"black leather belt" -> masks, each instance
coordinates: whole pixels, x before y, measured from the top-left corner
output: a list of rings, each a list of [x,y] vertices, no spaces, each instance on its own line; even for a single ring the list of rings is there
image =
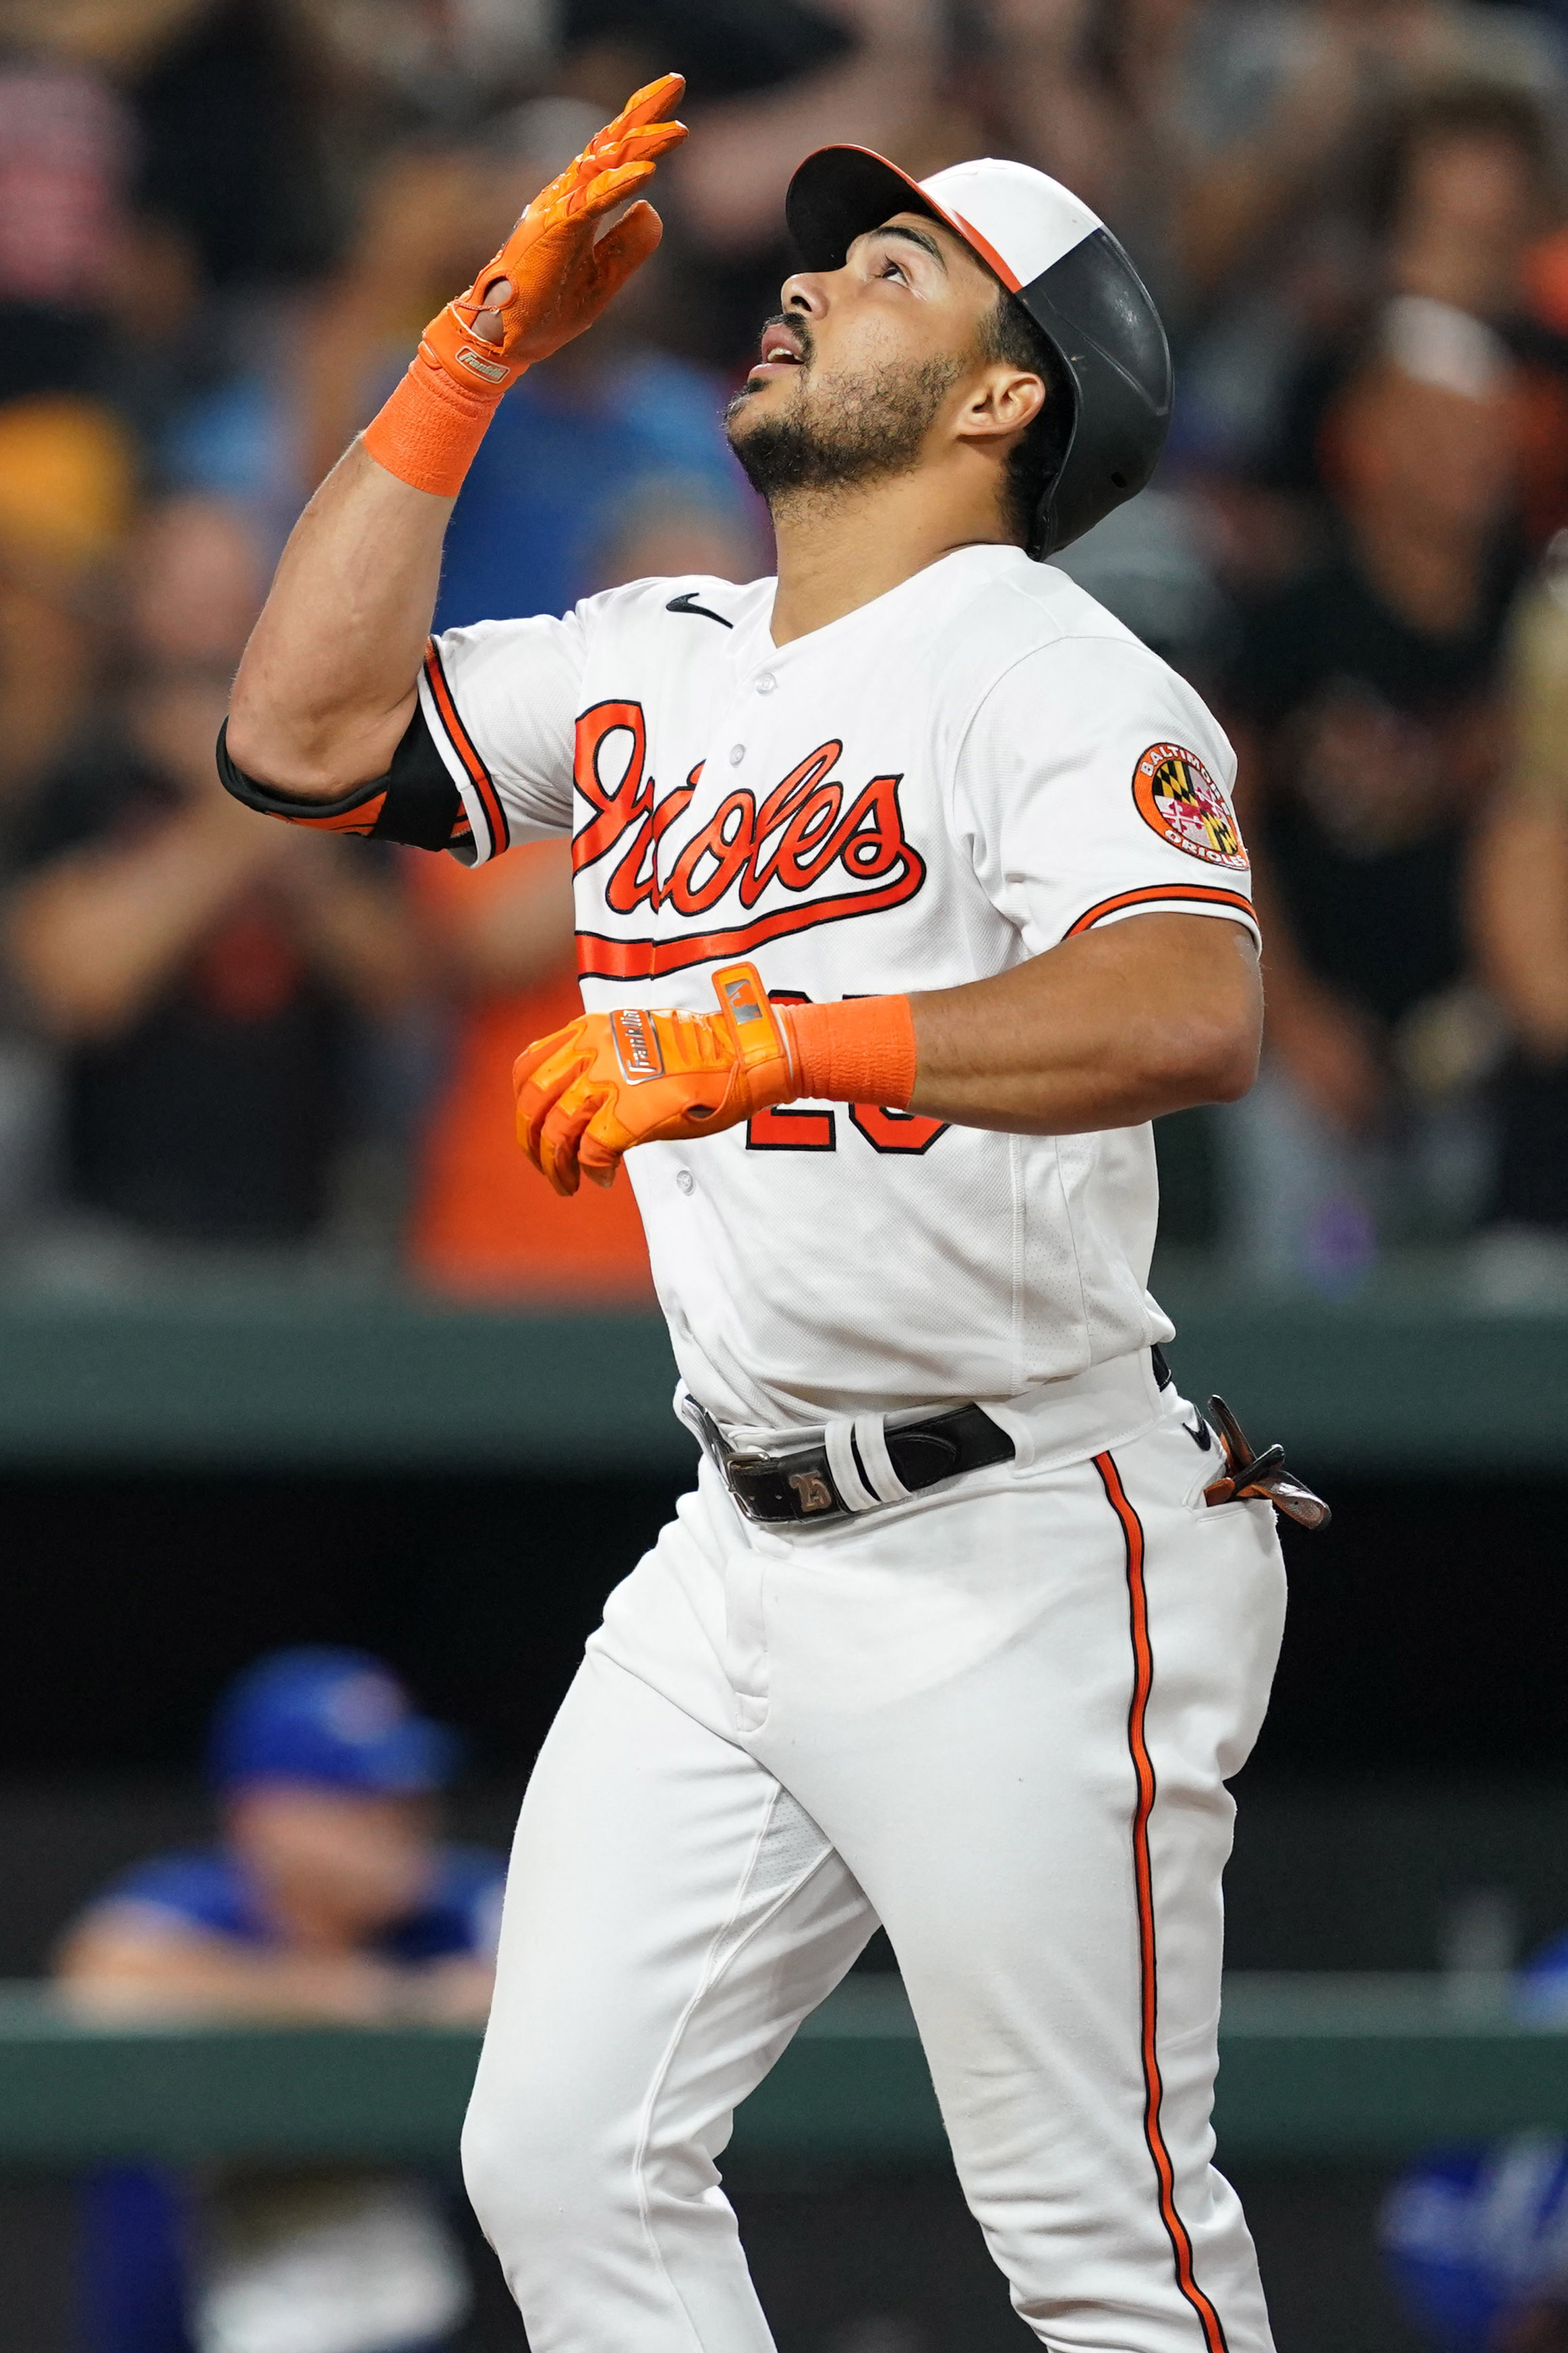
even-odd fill
[[[700,1403],[689,1399],[706,1446],[742,1514],[763,1525],[821,1524],[900,1499],[897,1489],[913,1494],[939,1482],[1014,1458],[1015,1441],[978,1404],[968,1403],[889,1428],[875,1416],[894,1480],[889,1482],[885,1467],[866,1458],[870,1431],[863,1439],[852,1424],[845,1427],[837,1474],[826,1441],[787,1450],[732,1448]],[[1152,1352],[1156,1378],[1163,1388],[1172,1378],[1158,1348]],[[849,1483],[858,1487],[862,1502],[843,1492]]]

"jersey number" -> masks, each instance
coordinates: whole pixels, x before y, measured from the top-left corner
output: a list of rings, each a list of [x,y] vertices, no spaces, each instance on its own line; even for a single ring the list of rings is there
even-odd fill
[[[773,1107],[753,1115],[747,1124],[747,1149],[756,1151],[835,1151],[837,1144],[835,1111]],[[847,1107],[850,1122],[879,1154],[923,1155],[951,1124],[881,1106],[856,1104]],[[812,1001],[804,992],[769,991],[770,1002],[799,1005]]]

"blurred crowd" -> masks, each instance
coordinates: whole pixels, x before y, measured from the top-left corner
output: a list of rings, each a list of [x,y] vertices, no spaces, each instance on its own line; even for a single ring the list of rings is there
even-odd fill
[[[1207,1121],[1203,1235],[1257,1279],[1338,1289],[1405,1244],[1450,1243],[1479,1292],[1499,1301],[1568,1291],[1568,5],[1404,0],[5,0],[0,37],[0,1248],[16,1265],[92,1282],[217,1250],[361,1257],[462,1295],[640,1299],[649,1281],[629,1190],[559,1204],[510,1142],[510,1060],[574,1009],[568,870],[560,846],[528,848],[485,870],[258,823],[221,797],[211,754],[228,681],[284,535],[311,489],[395,381],[425,320],[492,250],[524,204],[642,79],[684,70],[692,140],[659,177],[666,244],[613,312],[509,396],[456,509],[437,622],[537,612],[649,572],[752,576],[770,564],[766,521],[725,451],[717,418],[787,269],[781,197],[794,163],[826,139],[866,142],[921,176],[977,153],[1018,156],[1078,188],[1120,234],[1162,302],[1177,358],[1176,423],[1156,483],[1061,560],[1215,702],[1240,754],[1239,799],[1269,946],[1265,1077],[1249,1101]]]

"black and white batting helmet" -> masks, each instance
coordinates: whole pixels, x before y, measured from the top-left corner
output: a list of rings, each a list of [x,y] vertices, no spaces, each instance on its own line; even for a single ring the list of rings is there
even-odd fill
[[[1172,409],[1172,368],[1167,341],[1154,303],[1119,241],[1081,201],[1047,174],[1016,163],[988,158],[963,163],[918,183],[871,150],[842,144],[816,150],[795,170],[786,198],[787,224],[807,269],[841,268],[853,239],[901,211],[925,212],[949,227],[985,263],[1038,326],[1058,360],[1074,407],[1064,456],[1042,499],[1028,554],[1041,559],[1068,545],[1148,482],[1163,446]]]

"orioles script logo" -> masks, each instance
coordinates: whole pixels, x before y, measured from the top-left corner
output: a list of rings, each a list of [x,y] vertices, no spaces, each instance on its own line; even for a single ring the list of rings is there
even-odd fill
[[[576,722],[574,783],[591,813],[573,840],[574,871],[611,860],[603,892],[606,907],[621,915],[669,909],[692,928],[660,937],[624,938],[578,932],[578,965],[582,976],[626,980],[653,977],[710,961],[747,956],[766,942],[812,926],[901,904],[922,887],[926,865],[904,836],[896,775],[878,776],[854,795],[831,774],[844,748],[837,739],[819,744],[759,799],[750,789],[733,789],[673,858],[660,858],[660,842],[691,806],[702,767],[661,795],[647,768],[646,720],[639,702],[611,701],[595,705]],[[752,914],[768,892],[789,899]]]

